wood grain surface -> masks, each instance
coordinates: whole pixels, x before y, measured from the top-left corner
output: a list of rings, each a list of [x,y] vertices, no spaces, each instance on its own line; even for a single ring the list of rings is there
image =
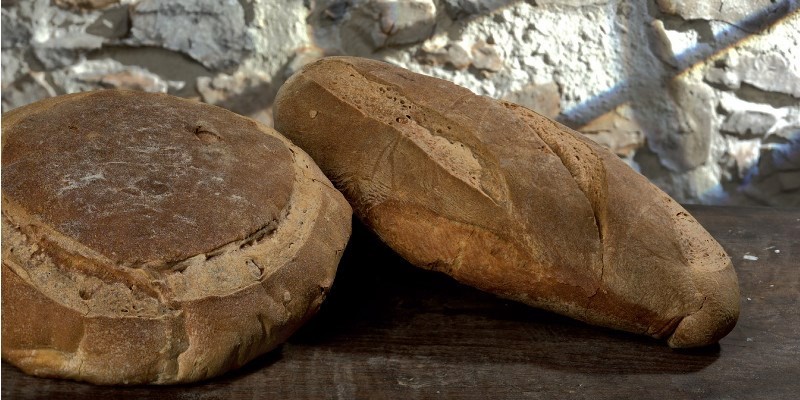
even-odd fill
[[[736,267],[741,287],[741,316],[735,329],[717,345],[692,351],[675,351],[656,340],[590,326],[569,319],[509,302],[461,285],[443,275],[417,269],[406,264],[357,223],[331,294],[320,314],[279,349],[230,374],[201,384],[159,387],[100,387],[75,382],[28,377],[7,363],[2,363],[2,395],[3,399],[58,398],[114,399],[119,398],[249,399],[265,398],[418,399],[570,398],[601,399],[641,398],[652,399],[765,399],[796,398],[800,384],[800,209],[688,206],[690,211],[728,251]]]

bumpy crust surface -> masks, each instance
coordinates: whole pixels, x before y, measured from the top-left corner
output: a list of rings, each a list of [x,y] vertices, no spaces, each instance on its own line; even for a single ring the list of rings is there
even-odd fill
[[[51,98],[3,115],[2,234],[2,357],[26,372],[40,376],[69,378],[103,384],[172,383],[198,381],[236,368],[279,345],[317,310],[334,278],[338,262],[350,233],[351,208],[306,154],[271,129],[220,108],[163,95],[121,91],[104,91]]]
[[[383,240],[415,265],[445,272],[460,281],[495,294],[560,313],[590,323],[667,339],[672,347],[692,347],[714,343],[732,329],[738,317],[738,282],[730,260],[721,247],[683,208],[609,152],[571,130],[518,105],[483,97],[445,81],[420,75],[383,63],[359,58],[333,57],[311,64],[292,77],[279,91],[274,110],[276,128],[308,152],[353,205],[357,215],[376,231]]]

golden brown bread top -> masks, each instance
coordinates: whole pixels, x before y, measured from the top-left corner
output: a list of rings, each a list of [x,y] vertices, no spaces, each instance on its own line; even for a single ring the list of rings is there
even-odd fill
[[[668,339],[675,348],[711,344],[731,330],[738,316],[738,286],[732,264],[722,248],[682,207],[615,156],[579,134],[524,107],[476,95],[449,82],[417,74],[378,61],[349,57],[328,57],[307,66],[288,80],[276,96],[275,127],[309,153],[352,203],[357,215],[402,256],[418,266],[441,270],[466,283],[500,295],[565,314],[584,321]]]
[[[335,183],[340,176],[351,178],[340,187],[357,205],[367,208],[390,197],[405,202],[422,202],[432,211],[454,221],[472,224],[500,233],[508,240],[520,242],[543,258],[564,260],[574,254],[598,247],[590,204],[578,190],[565,190],[567,186],[577,187],[557,156],[518,118],[494,100],[478,96],[451,83],[410,73],[380,62],[351,58],[329,58],[297,76],[286,89],[309,85],[310,105],[319,105],[316,118],[296,116],[292,106],[281,108],[280,100],[275,104],[282,121],[291,121],[293,127],[284,129],[301,148],[314,149],[312,156]],[[529,237],[549,235],[562,231],[576,239],[541,246]],[[349,135],[332,143],[323,135],[296,136],[291,131],[324,129],[336,135]],[[581,207],[566,208],[542,199],[557,198]],[[314,145],[324,141],[325,151],[317,151]],[[333,104],[344,109],[324,109]],[[564,224],[569,218],[578,223]],[[580,264],[583,259],[569,261]],[[514,232],[531,233],[521,236]]]
[[[588,294],[595,290],[600,272],[601,248],[591,205],[559,158],[525,121],[493,99],[475,95],[468,90],[445,81],[416,74],[377,61],[347,57],[330,57],[307,67],[284,85],[275,105],[276,127],[311,155],[351,202],[362,219],[368,210],[390,200],[397,204],[417,204],[446,219],[488,230],[503,240],[511,242],[542,264],[569,266],[574,273],[564,277],[558,269],[530,269],[538,280],[557,280],[580,287]],[[545,243],[537,238],[570,238]],[[305,108],[312,108],[316,113],[312,119]],[[376,226],[371,217],[365,223]]]
[[[127,91],[99,91],[50,99],[11,111],[3,117],[2,173],[3,201],[18,205],[54,228],[122,265],[161,268],[199,253],[208,253],[230,242],[240,240],[275,221],[291,195],[293,180],[292,156],[289,150],[279,139],[262,133],[254,122],[216,107],[164,95]]]
[[[75,379],[104,384],[173,383],[198,381],[238,367],[278,345],[315,313],[332,283],[339,259],[349,238],[351,210],[341,193],[334,189],[310,157],[272,129],[220,108],[167,96],[131,92],[109,91],[52,98],[3,116],[3,144],[2,275],[2,358],[33,375]]]

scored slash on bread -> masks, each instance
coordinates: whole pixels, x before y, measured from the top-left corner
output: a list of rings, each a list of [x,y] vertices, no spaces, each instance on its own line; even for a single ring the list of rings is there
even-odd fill
[[[222,374],[276,347],[316,312],[331,285],[339,259],[350,234],[351,207],[306,154],[270,128],[217,107],[165,95],[113,90],[55,97],[3,114],[2,151],[2,358],[33,375],[76,379],[103,384],[174,383],[195,381]]]
[[[305,67],[288,80],[279,91],[274,107],[276,128],[309,154],[352,204],[357,216],[403,257],[417,266],[441,271],[468,285],[590,323],[666,339],[671,347],[694,347],[715,343],[732,329],[738,317],[738,282],[730,260],[718,243],[678,204],[611,153],[568,128],[517,105],[480,96],[444,80],[423,76],[382,62],[350,57],[328,57]]]

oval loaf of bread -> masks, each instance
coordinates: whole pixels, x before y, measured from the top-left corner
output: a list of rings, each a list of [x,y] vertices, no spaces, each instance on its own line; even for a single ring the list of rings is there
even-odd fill
[[[275,127],[308,153],[348,199],[359,217],[404,258],[418,266],[443,272],[464,283],[498,295],[599,325],[666,339],[671,347],[692,347],[715,343],[732,329],[738,317],[739,292],[736,274],[725,251],[681,206],[609,152],[574,131],[518,105],[483,97],[446,81],[417,74],[378,61],[335,56],[308,65],[281,87],[275,106]]]
[[[165,95],[110,90],[50,98],[2,115],[2,358],[33,375],[67,378],[103,384],[173,383],[197,381],[236,368],[279,345],[317,310],[333,280],[338,262],[350,234],[351,207],[304,152],[270,128],[220,108]]]

